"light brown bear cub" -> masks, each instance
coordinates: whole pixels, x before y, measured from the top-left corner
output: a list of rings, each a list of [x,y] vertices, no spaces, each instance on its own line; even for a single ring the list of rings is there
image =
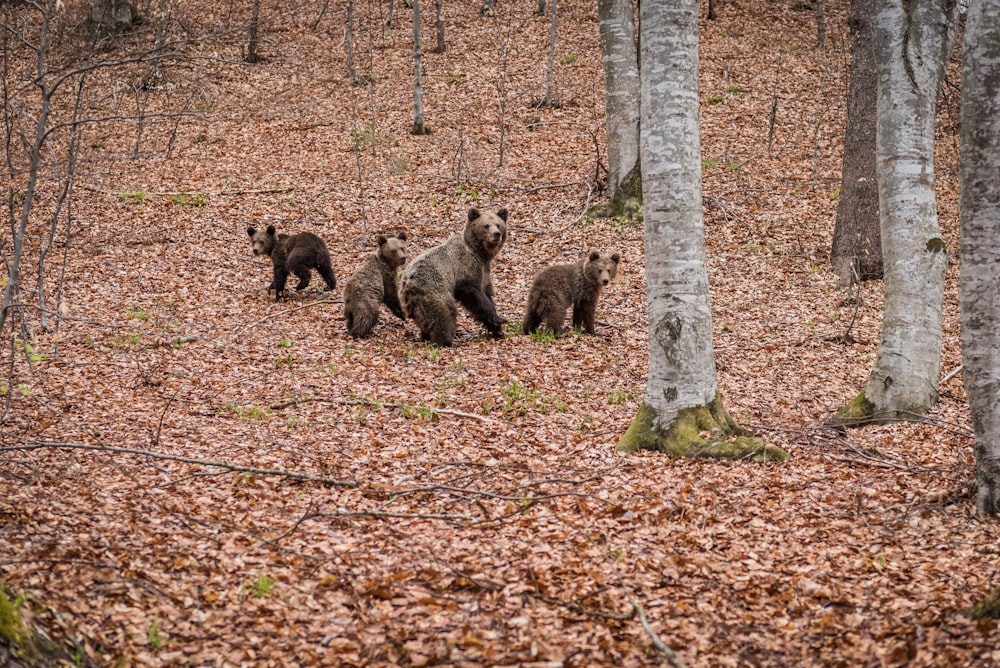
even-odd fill
[[[406,320],[398,297],[397,276],[397,269],[405,264],[407,233],[399,232],[395,237],[377,236],[378,250],[368,256],[363,264],[347,282],[344,289],[344,316],[349,334],[355,338],[368,338],[378,322],[381,304],[385,304],[394,315]]]
[[[299,281],[295,289],[300,291],[307,287],[310,281],[312,269],[316,269],[324,279],[328,290],[335,289],[336,281],[326,243],[317,235],[307,232],[290,235],[284,233],[276,235],[275,227],[271,224],[267,229],[258,231],[252,226],[247,228],[254,255],[265,255],[271,258],[273,270],[273,279],[267,291],[275,290],[275,301],[279,301],[284,294],[285,284],[290,273],[298,277]]]
[[[535,277],[530,290],[522,327],[523,333],[530,334],[542,327],[549,329],[557,335],[561,333],[568,308],[573,306],[572,321],[574,327],[580,327],[588,334],[595,335],[595,313],[597,299],[603,287],[607,286],[615,277],[620,259],[620,254],[616,252],[605,256],[593,249],[587,258],[576,263],[556,265],[545,268]]]
[[[502,326],[506,322],[496,311],[490,265],[506,241],[508,234],[508,210],[502,207],[495,214],[470,208],[463,234],[455,234],[443,243],[426,251],[412,261],[401,274],[400,298],[405,314],[415,322],[421,331],[421,339],[439,346],[452,346],[456,334],[457,308],[458,302],[497,339],[504,338]]]

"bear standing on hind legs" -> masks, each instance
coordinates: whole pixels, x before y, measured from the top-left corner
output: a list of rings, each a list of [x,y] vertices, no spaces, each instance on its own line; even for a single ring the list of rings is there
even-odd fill
[[[595,315],[597,299],[603,287],[608,285],[616,276],[620,254],[603,255],[592,249],[586,259],[573,264],[553,265],[541,271],[535,278],[531,286],[522,327],[522,332],[529,335],[541,327],[549,328],[557,335],[561,333],[567,310],[571,305],[573,327],[582,327],[587,334],[595,335]]]
[[[458,302],[497,339],[503,339],[502,325],[507,321],[496,313],[490,265],[507,240],[507,208],[501,208],[495,214],[470,208],[463,234],[452,235],[448,240],[418,256],[401,274],[400,297],[404,313],[416,323],[421,332],[421,339],[439,346],[452,346],[456,333],[457,309]]]
[[[379,321],[380,306],[384,303],[397,317],[406,320],[398,297],[397,270],[405,263],[407,233],[399,232],[395,237],[377,236],[378,250],[368,256],[356,273],[346,282],[344,290],[344,316],[349,334],[355,338],[367,338]]]
[[[324,279],[328,290],[335,289],[336,283],[326,243],[318,236],[309,232],[303,232],[295,235],[281,234],[275,235],[275,226],[271,225],[265,230],[258,231],[252,226],[246,229],[251,239],[253,254],[270,256],[273,268],[273,280],[267,291],[275,290],[275,301],[279,301],[283,295],[287,279],[290,273],[298,276],[299,282],[295,289],[300,291],[307,287],[310,281],[312,269],[316,269]]]

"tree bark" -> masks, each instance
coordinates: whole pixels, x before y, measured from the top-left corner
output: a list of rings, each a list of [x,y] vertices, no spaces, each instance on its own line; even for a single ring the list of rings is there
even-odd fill
[[[612,199],[612,215],[620,215],[625,199],[641,199],[641,171],[639,155],[640,109],[640,84],[632,0],[598,0],[599,24],[606,102],[606,126],[609,194]]]
[[[422,98],[422,49],[421,40],[420,7],[419,0],[413,0],[413,24],[414,46],[414,79],[413,90],[414,112],[414,124],[410,134],[419,135],[430,134],[425,125]]]
[[[699,128],[697,0],[666,0],[641,3],[641,133],[640,150],[643,177],[645,252],[649,325],[649,376],[643,402],[632,425],[619,442],[617,450],[656,449],[679,455],[702,456],[759,456],[779,458],[784,454],[756,439],[730,440],[740,430],[725,412],[717,387],[703,230]]]
[[[958,4],[952,0],[887,0],[881,3],[875,22],[875,46],[878,78],[876,152],[876,169],[879,191],[885,298],[881,339],[873,370],[862,393],[838,413],[838,421],[844,424],[920,419],[936,402],[941,360],[944,275],[948,259],[938,224],[934,186],[934,131],[938,92],[955,37]]]
[[[975,437],[977,510],[980,514],[994,516],[1000,514],[1000,348],[1000,26],[996,18],[1000,12],[1000,0],[980,0],[970,6],[967,18],[962,70],[960,189],[961,248],[960,301],[964,381],[972,415]]]
[[[557,30],[558,0],[552,0],[552,7],[550,21],[550,31],[549,50],[547,62],[545,84],[545,94],[542,106],[550,108],[558,105],[553,90],[553,75]]]
[[[849,24],[851,39],[851,60],[841,184],[831,255],[831,263],[840,285],[848,286],[854,278],[861,281],[881,279],[883,275],[880,230],[878,188],[875,169],[876,114],[876,76],[873,37],[874,0],[852,0]]]

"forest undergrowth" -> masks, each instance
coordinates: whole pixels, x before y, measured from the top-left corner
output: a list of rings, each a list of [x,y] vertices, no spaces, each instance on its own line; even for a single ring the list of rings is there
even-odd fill
[[[68,241],[58,240],[45,268],[57,326],[45,333],[30,309],[0,354],[7,418],[0,430],[0,581],[21,595],[37,623],[102,666],[666,665],[665,643],[689,666],[1000,666],[1000,622],[972,620],[969,609],[1000,581],[1000,528],[974,514],[972,428],[962,387],[957,310],[957,68],[942,96],[937,171],[940,219],[953,260],[947,275],[943,379],[939,403],[922,422],[836,430],[824,423],[864,385],[879,342],[882,283],[839,288],[828,263],[839,185],[849,59],[846,0],[824,1],[828,43],[817,47],[815,14],[796,1],[727,0],[700,28],[704,211],[719,386],[730,416],[792,456],[787,462],[680,460],[649,452],[621,456],[613,450],[643,400],[648,361],[642,223],[634,219],[591,219],[583,213],[602,199],[604,100],[595,2],[562,0],[552,78],[558,105],[543,108],[550,19],[533,15],[534,3],[498,3],[494,16],[481,16],[477,3],[444,4],[447,50],[431,53],[433,6],[424,9],[423,99],[429,135],[412,136],[412,14],[400,3],[388,27],[385,6],[358,3],[354,20],[355,86],[345,63],[346,2],[297,1],[263,8],[259,63],[244,63],[250,3],[171,3],[171,13],[109,43],[101,57],[112,59],[151,45],[158,24],[180,45],[151,79],[148,61],[92,72],[81,112],[96,120],[82,132]],[[470,208],[510,210],[510,239],[492,266],[498,312],[509,320],[504,341],[491,340],[463,313],[454,348],[421,344],[416,328],[385,311],[371,339],[352,340],[343,323],[342,286],[383,232],[407,231],[409,259],[461,229]],[[517,333],[531,279],[546,264],[579,260],[590,248],[623,255],[617,277],[598,302],[597,336],[529,337]],[[271,264],[251,253],[246,227],[321,235],[331,250],[338,288],[323,293],[321,279],[281,303],[267,295]],[[51,41],[52,64],[72,63],[85,33],[69,2]],[[54,192],[42,190],[29,234],[25,284],[30,290]],[[15,49],[10,75],[28,81],[30,53]]]

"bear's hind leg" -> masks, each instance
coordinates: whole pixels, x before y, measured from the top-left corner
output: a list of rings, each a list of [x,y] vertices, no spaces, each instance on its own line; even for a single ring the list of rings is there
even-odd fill
[[[300,279],[295,289],[298,291],[305,289],[309,285],[311,277],[311,269],[300,269],[295,271],[295,275]]]

